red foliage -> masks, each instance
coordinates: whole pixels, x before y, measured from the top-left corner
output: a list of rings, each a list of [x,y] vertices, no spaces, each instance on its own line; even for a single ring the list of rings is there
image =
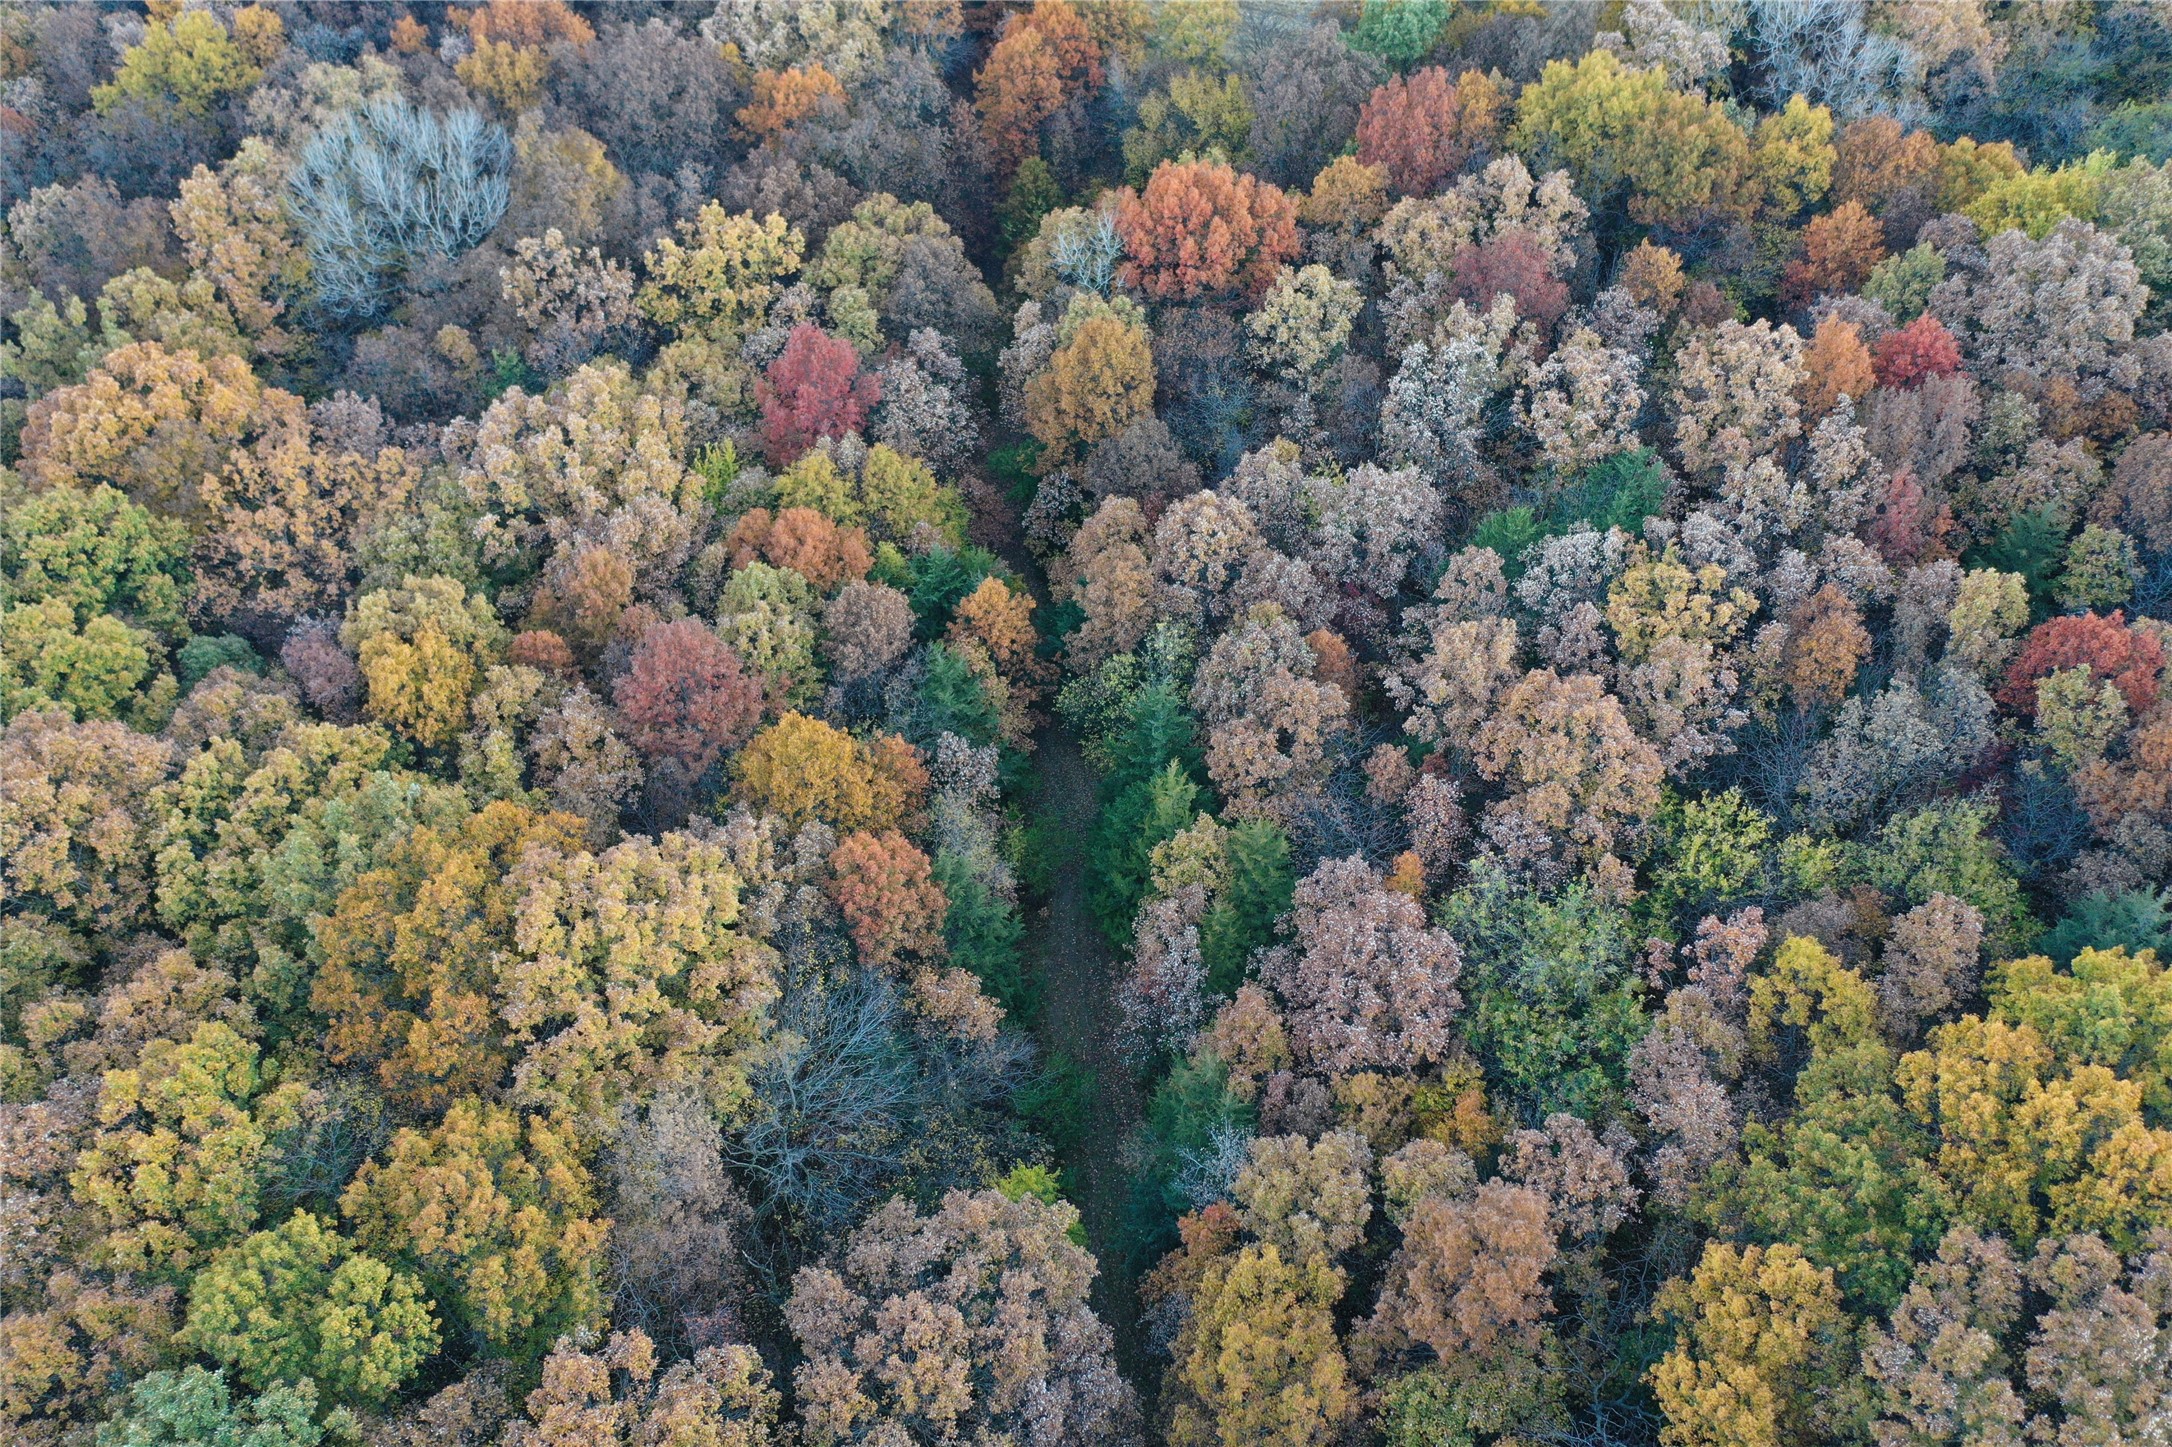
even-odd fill
[[[1911,471],[1903,469],[1890,478],[1875,514],[1864,530],[1868,540],[1888,564],[1898,567],[1922,561],[1952,527],[1950,511],[1942,505],[1934,509],[1926,493]]]
[[[1468,72],[1459,84],[1440,67],[1427,67],[1404,79],[1396,76],[1377,88],[1363,105],[1356,131],[1359,162],[1384,169],[1393,188],[1403,195],[1429,196],[1460,171],[1498,135],[1499,91],[1481,74]]]
[[[2163,647],[2154,635],[2125,626],[2123,612],[2116,610],[2105,618],[2091,612],[2054,618],[2030,632],[1997,694],[1998,701],[2025,717],[2033,717],[2038,682],[2052,672],[2087,666],[2098,680],[2109,679],[2124,697],[2131,713],[2139,715],[2156,701],[2164,659]]]
[[[747,741],[761,717],[764,702],[761,682],[746,672],[732,649],[699,621],[684,620],[650,627],[637,644],[628,673],[618,679],[614,697],[630,728],[632,742],[647,755],[678,758],[694,776],[704,772],[721,754]]]
[[[1162,162],[1140,194],[1127,189],[1121,194],[1116,224],[1127,254],[1123,279],[1156,300],[1182,300],[1235,294],[1254,300],[1269,286],[1279,266],[1298,255],[1302,247],[1295,202],[1278,188],[1218,161]]]
[[[546,629],[532,629],[518,634],[512,641],[508,653],[509,663],[532,667],[547,673],[570,674],[575,671],[577,664],[573,651],[560,634]]]
[[[1947,376],[1959,370],[1962,358],[1958,340],[1938,319],[1926,313],[1903,327],[1887,333],[1873,348],[1873,365],[1879,385],[1895,389],[1911,388],[1928,378]]]
[[[1569,287],[1552,275],[1546,251],[1528,232],[1507,229],[1481,244],[1467,244],[1454,255],[1452,294],[1483,310],[1503,291],[1514,297],[1519,315],[1549,329],[1568,308]]]
[[[787,466],[824,437],[838,437],[858,430],[880,396],[880,378],[859,372],[859,355],[849,342],[831,336],[813,323],[802,323],[792,331],[781,354],[770,366],[757,387],[765,445],[774,465]]]

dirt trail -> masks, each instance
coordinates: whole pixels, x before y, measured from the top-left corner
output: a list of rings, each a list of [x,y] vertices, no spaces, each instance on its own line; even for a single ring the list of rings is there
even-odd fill
[[[1142,1107],[1133,1075],[1116,1049],[1117,1006],[1113,994],[1119,961],[1088,912],[1085,880],[1085,849],[1096,815],[1096,779],[1074,736],[1058,724],[1041,733],[1037,752],[1038,788],[1032,803],[1033,818],[1054,823],[1051,891],[1046,910],[1030,922],[1029,942],[1042,974],[1045,1004],[1039,1032],[1045,1047],[1068,1055],[1090,1073],[1095,1084],[1087,1137],[1074,1166],[1077,1200],[1090,1245],[1102,1267],[1095,1287],[1095,1307],[1116,1334],[1120,1363],[1134,1376],[1139,1348],[1135,1281],[1117,1245],[1128,1182],[1121,1148]]]

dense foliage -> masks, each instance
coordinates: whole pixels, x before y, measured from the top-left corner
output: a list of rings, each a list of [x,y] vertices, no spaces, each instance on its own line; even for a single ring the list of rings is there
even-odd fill
[[[1907,1447],[2161,1443],[2172,1408],[2172,27],[2163,5],[1817,0],[103,0],[0,8],[0,1439],[36,1447],[661,1444]]]

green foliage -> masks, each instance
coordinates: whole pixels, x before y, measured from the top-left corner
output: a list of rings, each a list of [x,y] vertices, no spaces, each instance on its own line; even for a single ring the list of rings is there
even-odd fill
[[[254,674],[263,674],[265,662],[248,640],[233,634],[207,635],[198,633],[187,640],[175,654],[175,669],[184,693],[218,668],[229,666]]]
[[[2145,1104],[2161,1124],[2172,1120],[2172,970],[2154,949],[2131,949],[2108,942],[2100,946],[2085,946],[2057,969],[2041,954],[1995,966],[1986,985],[1993,1013],[1999,1019],[2030,1026],[2042,1036],[2056,1059],[2070,1066],[2101,1066],[2141,1085]]]
[[[326,1439],[326,1429],[317,1423],[315,1389],[309,1381],[273,1388],[244,1401],[235,1401],[223,1374],[192,1365],[177,1371],[156,1371],[130,1386],[126,1411],[97,1429],[97,1447],[260,1447],[315,1447]],[[352,1427],[351,1421],[340,1415],[338,1426]]]
[[[1252,953],[1271,941],[1275,921],[1291,907],[1295,881],[1286,834],[1269,819],[1246,819],[1231,827],[1223,838],[1228,878],[1200,925],[1200,941],[1208,991],[1214,995],[1231,996],[1242,982]]]
[[[1086,1142],[1094,1128],[1095,1081],[1092,1071],[1060,1049],[1051,1049],[1043,1058],[1041,1068],[1021,1089],[1015,1099],[1020,1116],[1061,1158],[1073,1158]]]
[[[1021,162],[1004,199],[998,208],[998,227],[1004,254],[1008,255],[1037,235],[1043,217],[1063,204],[1062,191],[1047,161],[1034,154]]]
[[[1228,1091],[1228,1069],[1209,1052],[1200,1052],[1175,1064],[1154,1091],[1134,1145],[1140,1166],[1132,1181],[1123,1230],[1127,1254],[1140,1265],[1152,1262],[1175,1242],[1174,1221],[1194,1204],[1180,1190],[1177,1179],[1189,1154],[1206,1150],[1219,1132],[1249,1133],[1254,1123],[1253,1105]]]
[[[380,1402],[410,1378],[438,1346],[436,1320],[416,1278],[362,1253],[321,1220],[306,1211],[215,1256],[193,1281],[185,1338],[257,1388],[312,1379],[331,1396],[365,1402]]]
[[[907,593],[916,617],[918,634],[924,639],[939,638],[950,623],[955,608],[989,576],[1003,573],[999,560],[985,549],[970,546],[958,549],[938,548],[910,557],[903,576],[894,583]]]
[[[1744,800],[1738,788],[1702,798],[1685,798],[1670,791],[1653,823],[1653,842],[1649,859],[1650,889],[1638,903],[1639,913],[1659,933],[1678,938],[1698,917],[1723,910],[1728,904],[1755,893],[1765,874],[1771,820]]]
[[[1963,558],[1968,568],[1987,568],[2021,576],[2028,591],[2032,622],[2044,620],[2051,612],[2055,587],[2069,530],[2061,516],[2051,508],[2037,508],[2016,513],[1990,542],[1969,551]]]
[[[1455,12],[1449,0],[1364,0],[1357,24],[1348,41],[1353,48],[1377,55],[1400,70],[1408,70],[1429,55]]]
[[[1521,574],[1524,551],[1544,536],[1532,507],[1524,504],[1490,513],[1482,519],[1473,531],[1471,545],[1491,549],[1502,559],[1504,572],[1513,577]]]
[[[1020,1023],[1030,1025],[1039,1012],[1039,979],[1026,973],[1020,953],[1025,929],[1015,906],[994,891],[969,863],[950,851],[940,849],[933,860],[932,877],[941,885],[949,902],[943,929],[951,963],[972,973],[981,983],[983,989]]]
[[[132,100],[166,105],[185,115],[206,115],[220,100],[253,87],[263,73],[211,12],[191,9],[149,24],[141,42],[127,51],[111,82],[94,88],[91,99],[99,112],[107,113]]]
[[[171,639],[185,630],[182,614],[190,582],[187,529],[178,520],[156,516],[115,489],[102,484],[91,489],[53,489],[16,500],[0,511],[0,607],[59,598],[72,607],[79,625],[102,613],[113,613]]]
[[[2137,952],[2148,949],[2172,956],[2172,891],[2125,890],[2114,893],[2095,891],[2074,902],[2056,925],[2035,945],[2039,952],[2065,967],[2085,948],[2122,949]]]
[[[982,680],[965,658],[939,642],[927,648],[928,669],[919,691],[918,700],[929,743],[942,732],[953,733],[980,747],[994,743],[1000,730],[1000,715]]]
[[[1464,1031],[1492,1083],[1532,1125],[1564,1109],[1593,1120],[1603,1120],[1620,1110],[1626,1058],[1646,1028],[1635,979],[1635,939],[1626,914],[1599,899],[1581,882],[1543,895],[1514,886],[1498,869],[1483,867],[1439,907],[1438,922],[1456,941],[1463,957]]]
[[[2003,847],[1991,835],[1992,805],[1972,798],[1940,801],[1889,821],[1872,841],[1854,848],[1853,874],[1902,900],[1907,908],[1925,903],[1933,893],[1948,893],[1975,907],[1985,919],[1986,949],[1994,954],[2013,954],[2036,932]]]
[[[1153,848],[1187,827],[1199,812],[1200,787],[1173,756],[1153,776],[1125,786],[1102,813],[1096,824],[1089,859],[1089,897],[1097,920],[1110,941],[1121,944],[1128,940],[1132,918],[1144,897],[1151,877]]]
[[[1589,526],[1602,532],[1615,527],[1634,537],[1641,536],[1645,521],[1663,510],[1668,486],[1666,469],[1657,455],[1649,449],[1639,448],[1614,454],[1591,467],[1555,497],[1547,512],[1547,533],[1554,534]]]

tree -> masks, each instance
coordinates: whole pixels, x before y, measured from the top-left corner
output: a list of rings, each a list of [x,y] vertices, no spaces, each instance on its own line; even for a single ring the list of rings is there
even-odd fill
[[[178,521],[155,514],[102,483],[94,487],[59,487],[29,496],[9,508],[0,526],[0,606],[65,599],[80,626],[101,614],[112,613],[171,638],[183,629],[182,608],[190,587],[186,530]]]
[[[1801,433],[1799,398],[1803,384],[1802,342],[1792,326],[1773,327],[1762,319],[1749,326],[1728,319],[1712,330],[1693,334],[1679,355],[1673,401],[1677,444],[1684,464],[1697,473],[1746,468],[1776,445]]]
[[[379,589],[360,597],[340,632],[341,643],[355,653],[366,686],[365,711],[426,746],[443,746],[468,725],[470,702],[487,664],[493,662],[506,641],[505,631],[488,601],[449,577],[407,577],[398,588]]]
[[[781,466],[792,462],[822,438],[837,438],[859,431],[881,394],[879,377],[859,371],[859,356],[851,344],[804,321],[793,329],[781,354],[770,365],[757,387],[765,445],[773,461]]]
[[[449,828],[421,827],[391,841],[378,867],[360,871],[328,911],[317,932],[323,959],[312,984],[311,1004],[330,1022],[322,1044],[330,1060],[373,1065],[388,1095],[428,1111],[498,1084],[511,1055],[506,1022],[498,1019],[493,997],[502,989],[498,971],[510,937],[521,886],[515,869],[528,848],[577,849],[584,832],[572,815],[538,813],[501,800]]]
[[[413,268],[433,260],[447,260],[481,243],[507,210],[513,149],[505,131],[469,108],[441,114],[418,107],[396,92],[374,97],[336,117],[309,140],[288,179],[289,200],[302,235],[318,304],[336,316],[373,316],[390,304],[398,282]]]
[[[250,27],[231,33],[209,12],[184,11],[151,19],[140,41],[123,54],[111,82],[93,88],[90,98],[100,113],[109,112],[132,100],[153,102],[185,115],[204,115],[226,98],[251,89],[263,75],[262,64],[278,52],[281,27],[275,15],[251,5]]]
[[[1105,806],[1096,822],[1088,881],[1097,918],[1111,939],[1120,941],[1130,933],[1131,919],[1149,885],[1153,849],[1192,823],[1201,790],[1178,760],[1172,757],[1154,771],[1125,784]]]
[[[1253,355],[1261,364],[1296,385],[1309,386],[1318,373],[1341,354],[1363,303],[1357,286],[1333,275],[1326,267],[1315,264],[1296,270],[1284,267],[1260,305],[1247,321]]]
[[[230,1367],[255,1389],[310,1379],[337,1398],[379,1403],[397,1389],[438,1349],[438,1328],[417,1279],[362,1252],[311,1213],[302,1210],[275,1229],[258,1233],[214,1256],[192,1281],[185,1340]]]
[[[802,233],[774,211],[759,221],[752,212],[733,214],[711,201],[692,218],[679,223],[680,239],[660,238],[645,261],[649,280],[638,297],[642,311],[653,321],[685,331],[698,330],[719,339],[734,338],[765,317],[782,280],[798,271],[806,247]]]
[[[1501,841],[1513,840],[1522,829],[1536,830],[1539,837],[1510,851],[1556,848],[1568,857],[1603,865],[1620,831],[1649,817],[1658,805],[1662,767],[1658,754],[1631,729],[1617,699],[1589,674],[1558,675],[1551,669],[1533,670],[1504,694],[1497,712],[1480,727],[1469,747],[1479,775],[1505,790],[1488,808],[1488,829]]]
[[[999,180],[1007,178],[1038,147],[1040,126],[1070,102],[1101,85],[1101,51],[1076,8],[1062,0],[1042,1],[1029,10],[1008,14],[985,66],[975,74],[975,104],[989,141]]]
[[[2129,627],[2121,610],[2105,616],[2090,612],[2051,619],[2030,632],[2012,663],[1996,695],[2000,703],[2026,718],[2035,716],[2039,681],[2055,671],[2086,667],[2095,679],[2110,681],[2120,692],[2132,714],[2142,714],[2157,700],[2164,663],[2164,648],[2154,634]]]
[[[204,1021],[183,1040],[152,1040],[134,1067],[106,1071],[100,1097],[100,1131],[77,1157],[68,1184],[99,1236],[95,1254],[119,1269],[187,1270],[210,1252],[239,1238],[255,1224],[264,1185],[262,1166],[270,1133],[291,1123],[300,1092],[296,1086],[273,1086],[265,1077],[259,1047],[222,1021]]]
[[[1596,208],[1647,223],[1682,223],[1707,206],[1743,206],[1742,189],[1751,165],[1749,140],[1718,104],[1670,89],[1664,71],[1628,69],[1611,51],[1592,50],[1575,62],[1550,60],[1538,80],[1519,95],[1509,144],[1530,159],[1535,169],[1566,167],[1580,195]]]
[[[1231,1187],[1244,1227],[1257,1239],[1278,1249],[1289,1262],[1331,1260],[1359,1244],[1372,1211],[1367,1173],[1372,1161],[1371,1148],[1355,1131],[1331,1131],[1310,1144],[1301,1136],[1259,1137],[1252,1142],[1249,1159]]]
[[[943,955],[943,927],[949,903],[942,886],[934,881],[928,857],[895,829],[878,833],[856,832],[841,839],[831,856],[831,896],[843,914],[863,963],[877,967],[898,966],[901,954],[934,961]]]
[[[1782,280],[1782,293],[1795,304],[1803,306],[1823,294],[1858,292],[1875,266],[1886,257],[1883,226],[1857,202],[1848,201],[1811,221],[1801,234],[1802,256],[1790,262]]]
[[[154,789],[165,779],[174,755],[170,745],[111,722],[74,722],[64,713],[50,710],[19,713],[0,734],[0,878],[6,882],[10,914],[41,916],[72,927],[122,938],[139,925],[151,901],[153,859],[157,849]]]
[[[327,1434],[318,1421],[314,1384],[306,1380],[291,1386],[279,1385],[237,1404],[223,1374],[192,1365],[181,1369],[150,1372],[130,1385],[127,1411],[97,1428],[97,1447],[245,1447],[318,1447]]]
[[[1830,315],[1820,322],[1802,356],[1805,375],[1804,412],[1812,420],[1820,420],[1834,411],[1844,397],[1850,402],[1867,401],[1874,386],[1880,384],[1872,349],[1864,345],[1859,329],[1853,324]]]
[[[881,583],[855,582],[847,583],[826,606],[823,616],[824,651],[836,676],[843,681],[877,677],[902,658],[912,648],[915,619],[908,598],[895,588]]]
[[[1116,225],[1125,249],[1124,280],[1154,299],[1183,301],[1234,295],[1255,300],[1270,286],[1278,268],[1301,250],[1294,203],[1280,189],[1219,161],[1166,161],[1157,167],[1141,193],[1126,189],[1117,200]]]
[[[1403,1221],[1402,1245],[1390,1263],[1371,1328],[1387,1337],[1422,1344],[1459,1375],[1483,1364],[1503,1364],[1538,1347],[1537,1321],[1552,1308],[1544,1278],[1557,1253],[1546,1198],[1527,1186],[1488,1180],[1471,1196],[1426,1194]]]
[[[1367,1069],[1412,1070],[1447,1059],[1451,1021],[1464,1002],[1455,986],[1462,966],[1459,951],[1445,931],[1428,928],[1422,908],[1406,895],[1387,889],[1361,858],[1327,861],[1296,886],[1289,920],[1295,951],[1268,961],[1264,974],[1286,1002],[1291,1042],[1300,1058],[1327,1072],[1344,1075]]]
[[[2005,1241],[1961,1226],[1945,1233],[1934,1260],[1923,1263],[1887,1325],[1866,1332],[1862,1366],[1877,1386],[1882,1415],[1871,1431],[1883,1447],[1911,1447],[1963,1435],[1987,1443],[2019,1444],[2025,1408],[2012,1382],[2002,1343],[2020,1310],[2022,1275]]]
[[[637,1330],[615,1331],[600,1346],[591,1335],[562,1337],[542,1364],[541,1382],[525,1399],[529,1420],[511,1423],[500,1440],[508,1447],[629,1447],[635,1444],[712,1444],[716,1447],[768,1447],[777,1440],[780,1400],[758,1355],[746,1346],[708,1346],[664,1368],[648,1335]]]
[[[828,724],[790,710],[752,740],[732,763],[741,797],[795,825],[817,818],[843,829],[893,829],[915,801],[894,775],[885,771],[871,749]]]
[[[763,692],[759,681],[747,674],[735,653],[710,629],[691,619],[652,626],[635,646],[629,670],[614,683],[616,704],[631,728],[631,740],[645,755],[677,758],[693,777],[701,776],[723,754],[745,743],[763,716]]]
[[[156,342],[129,343],[109,353],[80,384],[51,391],[32,405],[22,434],[23,472],[32,485],[45,489],[110,485],[153,511],[198,526],[206,519],[199,484],[235,450],[251,446],[269,448],[306,439],[306,417],[300,398],[260,383],[243,359],[223,354],[202,359],[190,351],[170,351]]]
[[[1154,361],[1145,327],[1112,312],[1086,315],[1069,338],[1050,355],[1047,367],[1025,385],[1025,424],[1051,461],[1071,457],[1075,451],[1119,434],[1133,422],[1152,413],[1155,389]]]
[[[1287,40],[1272,46],[1252,84],[1253,120],[1247,148],[1263,175],[1286,188],[1304,187],[1329,164],[1356,127],[1362,105],[1380,77],[1380,66],[1368,56],[1346,45],[1337,27],[1315,23],[1293,42]]]
[[[598,1216],[589,1176],[569,1129],[470,1098],[456,1101],[435,1127],[399,1130],[380,1158],[363,1163],[340,1204],[362,1248],[384,1260],[411,1264],[453,1323],[496,1351],[516,1357],[535,1355],[566,1331],[597,1324],[604,1310],[599,1274],[609,1224]]]
[[[803,1434],[811,1444],[828,1444],[879,1438],[922,1445],[1030,1431],[1048,1444],[1097,1443],[1123,1431],[1135,1409],[1129,1388],[1115,1370],[1109,1330],[1095,1318],[1086,1298],[1095,1268],[1091,1257],[1068,1238],[1077,1213],[1068,1205],[986,1191],[947,1193],[934,1213],[921,1217],[905,1199],[882,1205],[841,1244],[829,1263],[801,1269],[784,1315],[806,1357],[795,1373]]]
[[[387,448],[370,457],[295,444],[233,452],[224,468],[203,477],[198,488],[209,526],[197,545],[197,586],[192,605],[197,617],[225,621],[259,637],[274,636],[292,619],[313,611],[338,611],[347,603],[357,573],[355,549],[362,533],[386,514],[406,507],[418,477],[402,450]]]
[[[1844,1402],[1827,1403],[1854,1370],[1853,1343],[1830,1272],[1816,1268],[1792,1245],[1740,1248],[1710,1242],[1691,1277],[1670,1282],[1656,1303],[1677,1321],[1675,1345],[1648,1374],[1665,1420],[1660,1439],[1669,1447],[1770,1447],[1826,1430],[1827,1414],[1844,1410]]]
[[[1356,121],[1357,159],[1362,164],[1381,167],[1395,191],[1407,196],[1429,196],[1493,146],[1500,134],[1505,98],[1490,76],[1472,69],[1452,81],[1443,67],[1424,67],[1406,77],[1391,77],[1368,97]]]
[[[1358,1403],[1350,1370],[1335,1335],[1333,1309],[1344,1288],[1345,1276],[1319,1257],[1290,1261],[1272,1244],[1254,1244],[1208,1262],[1190,1296],[1192,1309],[1172,1346],[1174,1365],[1167,1435],[1174,1447],[1292,1447],[1329,1441],[1357,1413]]]
[[[1960,344],[1936,317],[1926,313],[1880,338],[1871,355],[1880,386],[1898,389],[1913,388],[1926,379],[1952,375],[1960,369],[1962,358]]]

